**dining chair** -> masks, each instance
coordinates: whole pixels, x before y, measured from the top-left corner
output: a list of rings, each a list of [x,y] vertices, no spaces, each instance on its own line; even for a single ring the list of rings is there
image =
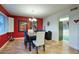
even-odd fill
[[[35,44],[36,50],[37,55],[38,53],[38,47],[43,46],[43,50],[45,51],[45,32],[44,31],[40,31],[36,33],[36,39],[37,40],[33,41],[34,46]]]
[[[24,41],[25,49],[27,46],[28,41],[29,43],[29,38],[28,33],[25,29],[24,34]]]
[[[28,35],[33,35],[34,32],[33,29],[28,29]]]

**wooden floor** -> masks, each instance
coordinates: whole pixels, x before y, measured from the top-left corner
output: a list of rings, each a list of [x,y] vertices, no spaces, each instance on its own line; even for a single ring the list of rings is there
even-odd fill
[[[79,51],[73,49],[67,46],[68,45],[62,42],[57,42],[52,40],[48,40],[48,42],[46,39],[46,45],[45,43],[46,49],[46,51],[44,52],[42,47],[39,48],[39,54],[78,54],[79,52]],[[13,41],[8,43],[0,52],[0,54],[36,54],[36,52],[35,48],[32,48],[32,51],[30,53],[28,49],[29,48],[25,49],[24,44],[24,43],[23,39],[17,39]]]

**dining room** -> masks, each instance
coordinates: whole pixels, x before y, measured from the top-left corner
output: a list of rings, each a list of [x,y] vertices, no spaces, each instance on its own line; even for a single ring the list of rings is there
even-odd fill
[[[78,20],[79,10],[78,11],[79,6],[78,8],[79,5],[69,4],[63,4],[65,5],[59,4],[43,4],[45,5],[39,4],[0,4],[0,54],[75,54],[79,53],[78,50],[79,50],[78,43],[79,45],[78,39],[79,41],[78,32],[79,27],[78,29],[78,27],[79,23],[77,23],[73,20]],[[63,18],[68,16],[69,17],[68,20],[69,24],[68,26],[70,27],[68,27],[70,31],[69,30],[70,35],[68,40],[66,40],[70,43],[63,42],[63,38],[62,40],[60,40],[60,36],[61,36],[59,32],[59,27],[61,31],[63,31],[59,26],[59,21],[62,17]],[[75,36],[72,34],[75,33]],[[77,32],[74,31],[76,30]],[[63,34],[62,36],[64,37]],[[66,34],[65,32],[64,34]]]

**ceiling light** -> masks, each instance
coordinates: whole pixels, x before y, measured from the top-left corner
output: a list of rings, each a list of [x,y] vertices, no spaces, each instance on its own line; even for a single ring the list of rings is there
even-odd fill
[[[31,17],[30,19],[29,17],[29,21],[32,21]]]

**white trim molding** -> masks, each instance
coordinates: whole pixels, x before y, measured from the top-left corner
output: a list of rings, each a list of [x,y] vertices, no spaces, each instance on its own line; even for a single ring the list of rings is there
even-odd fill
[[[9,39],[0,49],[0,51],[9,43]]]

